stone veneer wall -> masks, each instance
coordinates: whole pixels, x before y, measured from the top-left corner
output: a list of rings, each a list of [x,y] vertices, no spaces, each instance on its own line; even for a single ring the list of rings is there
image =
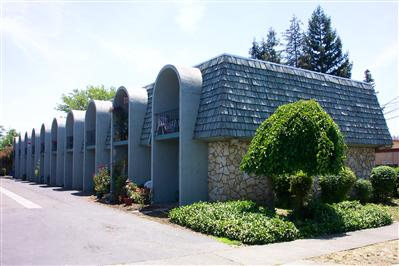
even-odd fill
[[[368,178],[372,169],[375,165],[375,148],[365,147],[360,147],[348,146],[347,156],[346,163],[354,172],[358,178]]]
[[[263,176],[249,175],[240,171],[239,167],[241,161],[247,150],[249,142],[235,139],[234,140],[211,142],[208,145],[208,186],[209,200],[214,201],[224,201],[234,199],[249,199],[264,204],[268,204],[272,203],[272,193],[270,180]],[[374,166],[375,160],[375,148],[353,147],[348,147],[347,158],[346,163],[355,173],[360,178],[367,178]]]
[[[263,176],[249,175],[240,171],[239,167],[242,159],[246,152],[249,142],[233,139],[234,140],[226,141],[210,142],[208,145],[208,186],[209,200],[214,201],[223,201],[235,199],[247,199],[256,201],[256,202],[268,205],[272,203],[272,193],[270,180]]]

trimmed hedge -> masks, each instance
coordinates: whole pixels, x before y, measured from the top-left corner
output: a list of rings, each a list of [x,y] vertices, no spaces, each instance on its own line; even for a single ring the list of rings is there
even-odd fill
[[[337,174],[335,175],[324,175],[319,178],[319,183],[321,190],[321,199],[327,203],[340,202],[346,199],[353,186],[356,181],[356,177],[352,170],[346,167]]]
[[[293,213],[287,217],[281,217],[257,205],[251,201],[232,201],[221,203],[222,202],[212,203],[201,202],[186,206],[179,207],[170,211],[169,216],[172,222],[189,228],[196,231],[220,237],[225,237],[233,240],[237,240],[247,244],[264,244],[283,241],[288,241],[303,237],[308,237],[376,227],[382,226],[392,223],[392,218],[387,211],[383,208],[373,204],[363,205],[356,201],[347,201],[335,204],[313,203]]]
[[[373,195],[376,201],[386,201],[393,196],[396,185],[397,178],[395,170],[391,167],[387,166],[380,166],[373,168],[370,176],[370,180],[372,184],[373,188]]]
[[[315,203],[310,204],[300,213],[293,213],[290,218],[299,230],[302,237],[311,237],[357,230],[378,227],[390,224],[394,221],[386,209],[374,204],[369,204],[363,205],[356,201],[343,201],[343,202],[331,204]]]
[[[362,179],[360,179],[356,181],[353,187],[353,199],[359,200],[362,203],[370,202],[372,196],[373,190],[373,188],[371,182],[368,180]]]
[[[276,242],[293,240],[297,238],[299,233],[292,222],[282,220],[269,211],[261,207],[257,206],[254,202],[248,201],[231,201],[222,203],[211,203],[201,202],[186,206],[176,208],[170,211],[169,216],[172,222],[192,229],[192,230],[220,237],[226,237],[233,240],[238,240],[247,244],[264,244]]]
[[[287,174],[291,175],[301,170],[309,175],[315,175],[333,173],[337,173],[343,167],[344,163],[346,146],[343,137],[337,125],[332,119],[315,100],[301,100],[296,102],[279,106],[273,114],[261,124],[256,133],[249,146],[248,151],[242,160],[240,167],[242,171],[258,175],[271,176]]]

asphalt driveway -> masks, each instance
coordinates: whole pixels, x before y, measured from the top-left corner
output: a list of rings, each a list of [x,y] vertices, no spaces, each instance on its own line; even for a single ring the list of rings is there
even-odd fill
[[[204,253],[231,249],[231,247],[221,243],[212,238],[180,228],[156,222],[91,202],[86,196],[80,196],[77,191],[65,191],[61,189],[12,179],[0,179],[0,186],[4,191],[0,191],[1,203],[1,258],[0,265],[65,264],[120,264],[158,260],[197,255]],[[20,196],[34,204],[32,208],[14,199],[10,193]]]

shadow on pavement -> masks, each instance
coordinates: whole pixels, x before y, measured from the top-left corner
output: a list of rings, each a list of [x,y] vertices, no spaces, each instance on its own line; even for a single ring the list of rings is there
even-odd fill
[[[76,196],[89,196],[93,195],[93,193],[80,191],[75,192],[71,193],[71,195]]]

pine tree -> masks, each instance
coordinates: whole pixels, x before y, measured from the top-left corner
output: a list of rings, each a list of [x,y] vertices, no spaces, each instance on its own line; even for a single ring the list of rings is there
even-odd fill
[[[270,28],[268,32],[266,42],[262,41],[261,47],[262,55],[262,59],[266,61],[278,63],[282,62],[281,61],[281,51],[277,51],[276,48],[279,46],[280,42],[278,38],[277,39],[277,34],[274,30],[273,28]]]
[[[315,71],[348,78],[351,77],[352,64],[349,60],[348,53],[342,53],[342,43],[340,38],[331,26],[331,18],[326,15],[321,7],[319,5],[312,14],[311,19],[309,20],[307,33],[304,36],[304,43],[303,52],[304,52],[299,61],[299,67]]]
[[[253,43],[252,41],[252,46],[249,50],[249,53],[252,59],[260,59],[261,61],[262,57],[262,52],[260,47],[258,43],[254,37]]]
[[[301,28],[301,22],[294,14],[292,18],[290,21],[290,27],[286,30],[284,34],[284,38],[286,42],[286,44],[284,52],[285,56],[286,64],[291,66],[298,67],[299,59],[302,56],[303,52],[302,45],[303,47],[303,34]]]
[[[268,32],[266,42],[263,38],[260,43],[258,43],[255,38],[252,43],[252,47],[249,50],[249,54],[251,58],[256,59],[272,62],[279,63],[281,62],[281,52],[276,49],[279,46],[280,42],[278,38],[277,39],[277,34],[274,30],[273,28],[270,28]]]
[[[369,69],[366,69],[366,72],[365,70],[364,74],[365,75],[364,82],[371,84],[374,88],[375,84],[375,80],[373,78]]]

